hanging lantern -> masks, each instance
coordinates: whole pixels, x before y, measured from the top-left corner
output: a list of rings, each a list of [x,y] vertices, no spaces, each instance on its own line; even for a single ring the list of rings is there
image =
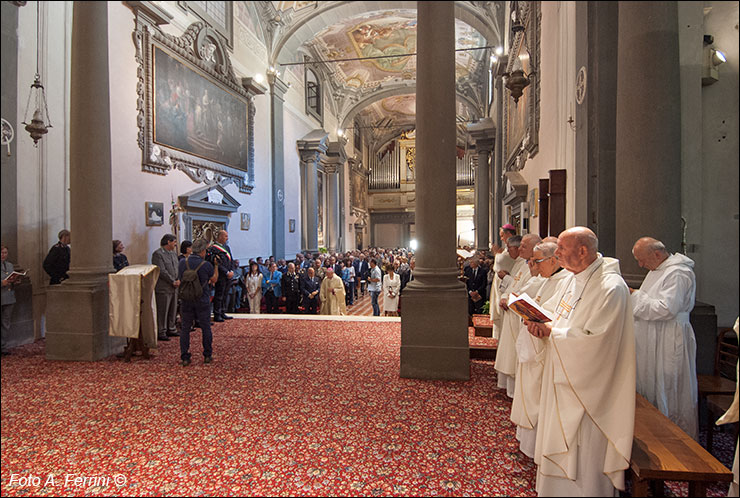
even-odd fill
[[[38,147],[38,140],[44,136],[52,126],[49,118],[48,109],[44,86],[41,83],[41,79],[39,70],[40,48],[39,40],[40,36],[39,17],[40,19],[40,6],[41,2],[37,2],[37,64],[35,78],[30,90],[22,124],[24,124],[26,130],[34,141],[34,146]],[[28,115],[32,99],[34,103],[34,110],[30,122],[28,122]]]
[[[37,146],[39,140],[48,132],[48,128],[52,128],[48,115],[48,110],[44,88],[40,81],[40,77],[37,73],[31,88],[23,122],[26,130],[34,141],[34,146]],[[36,105],[30,124],[27,120],[30,103],[33,98]]]

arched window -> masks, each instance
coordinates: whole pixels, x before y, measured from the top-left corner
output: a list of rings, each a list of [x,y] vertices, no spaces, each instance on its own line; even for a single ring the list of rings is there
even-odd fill
[[[311,69],[307,67],[305,77],[306,84],[305,89],[306,109],[306,113],[313,116],[320,121],[322,121],[322,89],[321,84],[315,72]]]

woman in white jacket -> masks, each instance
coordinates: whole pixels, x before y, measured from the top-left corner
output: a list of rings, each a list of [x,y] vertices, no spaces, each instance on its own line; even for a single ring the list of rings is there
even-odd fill
[[[255,261],[250,262],[250,267],[248,275],[245,277],[247,290],[247,294],[250,312],[252,314],[259,314],[262,300],[262,285],[263,275],[259,270],[259,266]]]
[[[382,288],[383,298],[383,307],[385,316],[397,316],[399,295],[400,291],[401,281],[400,276],[396,274],[392,264],[388,264],[385,268],[387,273],[383,278]]]

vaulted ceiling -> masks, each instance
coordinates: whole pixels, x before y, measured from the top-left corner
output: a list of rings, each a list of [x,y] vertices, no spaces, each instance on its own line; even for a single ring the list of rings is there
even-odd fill
[[[308,60],[315,71],[320,74],[332,98],[330,103],[343,128],[349,128],[359,121],[373,140],[379,140],[415,126],[415,94],[416,58],[410,54],[416,53],[416,2],[402,1],[274,1],[260,3],[265,39],[272,64],[294,70],[298,68],[295,64]],[[461,132],[465,123],[485,115],[488,101],[488,63],[493,47],[502,46],[504,2],[455,1],[457,117]],[[465,50],[479,47],[489,47],[476,50]]]

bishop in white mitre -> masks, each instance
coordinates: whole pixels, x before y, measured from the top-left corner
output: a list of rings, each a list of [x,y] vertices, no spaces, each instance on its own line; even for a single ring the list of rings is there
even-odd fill
[[[542,378],[544,366],[546,339],[535,337],[527,332],[526,328],[523,324],[516,343],[518,362],[514,395],[510,419],[517,427],[516,436],[520,443],[520,451],[531,458],[534,457]],[[554,306],[550,302],[564,280],[569,276],[570,272],[561,267],[555,254],[558,244],[551,242],[543,242],[536,246],[533,253],[532,265],[538,272],[542,283],[533,296],[535,302],[554,315]]]
[[[698,440],[698,391],[696,365],[696,341],[694,332],[689,320],[690,313],[694,306],[696,287],[693,260],[681,254],[670,254],[662,242],[650,237],[643,237],[636,242],[632,252],[639,265],[649,271],[640,288],[632,293],[632,304],[634,312],[637,367],[637,391],[694,439]]]
[[[497,383],[498,387],[505,388],[509,397],[513,399],[515,387],[515,380],[517,365],[517,356],[515,346],[521,323],[520,316],[508,309],[507,302],[511,294],[520,295],[525,292],[524,288],[532,277],[528,262],[532,255],[534,248],[542,239],[536,234],[526,234],[519,242],[519,254],[515,261],[511,274],[514,280],[508,289],[501,296],[499,305],[503,311],[503,321],[496,354],[496,361],[494,367],[498,374]],[[537,288],[529,288],[527,293],[532,297],[536,292]],[[511,237],[506,243],[517,243],[516,237]]]
[[[525,321],[529,332],[538,338],[547,338],[534,460],[537,465],[536,489],[539,496],[614,496],[617,490],[624,490],[624,472],[629,466],[633,440],[635,405],[635,348],[632,312],[629,289],[620,275],[618,260],[598,256],[598,240],[592,231],[584,227],[574,227],[560,234],[556,254],[562,266],[571,272],[554,297],[557,303],[554,321],[544,324]]]

